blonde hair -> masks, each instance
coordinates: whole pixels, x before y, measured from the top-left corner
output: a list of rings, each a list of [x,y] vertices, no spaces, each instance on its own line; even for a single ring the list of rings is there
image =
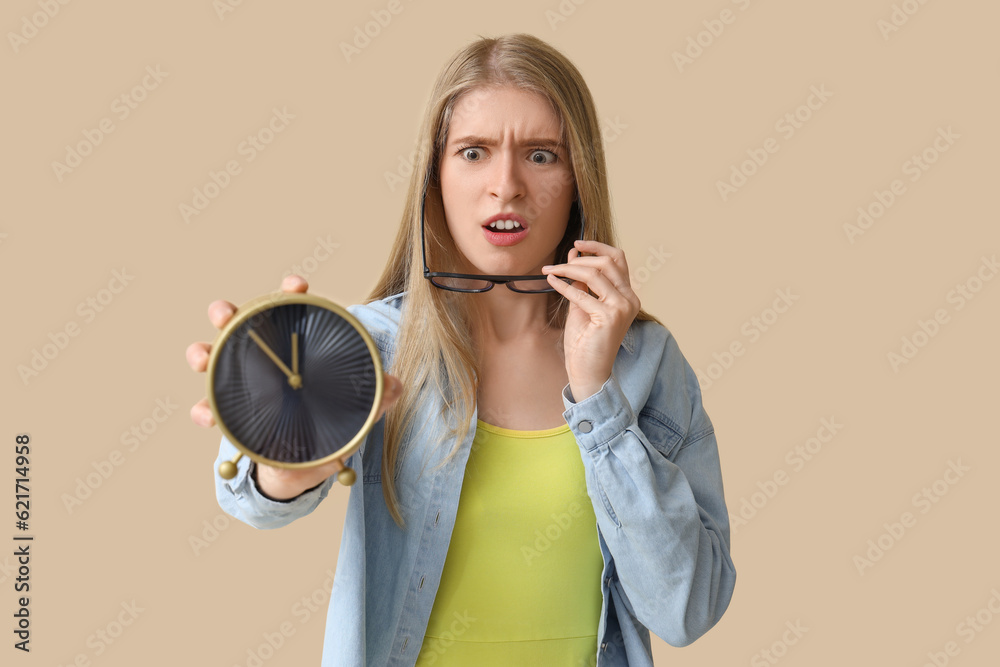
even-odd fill
[[[394,355],[389,372],[402,380],[403,394],[386,413],[381,474],[383,493],[388,510],[399,527],[405,527],[395,481],[422,401],[432,387],[443,398],[442,419],[449,408],[455,420],[441,442],[454,437],[455,445],[444,461],[451,460],[468,434],[478,395],[477,356],[470,330],[471,314],[470,295],[440,290],[423,277],[421,250],[421,202],[425,181],[427,185],[425,218],[428,266],[451,272],[455,250],[444,216],[437,168],[445,147],[452,114],[458,100],[472,89],[488,86],[511,86],[540,94],[550,101],[561,122],[562,141],[569,151],[574,182],[563,185],[577,188],[565,235],[556,251],[555,262],[563,262],[580,232],[581,208],[585,215],[584,237],[618,247],[611,209],[600,126],[591,94],[578,69],[556,49],[531,34],[512,34],[494,38],[483,37],[457,52],[441,71],[430,96],[420,130],[417,153],[399,229],[384,271],[365,304],[406,291]],[[537,298],[547,298],[551,327],[563,328],[569,303],[557,291]],[[635,319],[660,321],[641,309]]]

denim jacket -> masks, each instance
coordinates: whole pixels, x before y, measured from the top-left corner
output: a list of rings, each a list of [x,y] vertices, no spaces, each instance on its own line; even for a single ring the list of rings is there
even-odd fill
[[[737,578],[730,554],[730,529],[714,427],[703,407],[698,380],[669,331],[654,321],[635,321],[628,330],[614,362],[612,374],[598,392],[576,403],[567,384],[563,389],[564,417],[577,440],[584,466],[587,491],[593,505],[604,567],[600,584],[603,598],[596,650],[597,667],[652,666],[649,631],[674,646],[687,646],[713,627],[728,608]],[[443,570],[458,507],[465,467],[475,434],[477,415],[473,415],[468,435],[453,462],[433,471],[455,443],[432,447],[433,437],[410,443],[396,484],[407,528],[401,530],[389,515],[380,485],[384,419],[380,419],[347,463],[359,473],[350,493],[329,608],[322,664],[326,667],[413,666],[419,652]],[[217,501],[227,513],[259,529],[279,528],[311,512],[329,493],[335,478],[289,501],[273,501],[260,494],[248,472],[250,459],[242,457],[235,478],[227,481],[216,475]],[[373,337],[386,369],[390,368],[405,292],[370,304],[347,307]],[[421,420],[435,437],[446,425],[438,415],[441,404],[433,402]],[[223,436],[217,463],[232,458],[238,450]]]

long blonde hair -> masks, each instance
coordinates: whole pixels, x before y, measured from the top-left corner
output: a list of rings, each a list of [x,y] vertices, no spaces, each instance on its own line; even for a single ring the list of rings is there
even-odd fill
[[[381,472],[382,491],[390,514],[400,527],[405,527],[395,481],[416,416],[428,390],[435,389],[454,420],[441,442],[453,437],[455,444],[445,460],[452,458],[468,433],[478,394],[477,356],[470,331],[472,308],[468,295],[440,290],[423,277],[421,253],[421,202],[425,181],[427,188],[425,215],[428,265],[449,272],[456,251],[444,217],[437,166],[443,153],[454,107],[460,98],[474,88],[485,86],[511,86],[547,97],[560,119],[564,144],[568,147],[573,175],[577,197],[571,209],[566,232],[556,251],[555,262],[563,262],[580,232],[581,206],[585,216],[584,237],[618,247],[611,211],[600,125],[590,92],[577,68],[556,49],[531,34],[513,34],[494,38],[481,38],[457,52],[441,71],[429,99],[420,130],[418,149],[399,229],[384,271],[365,304],[406,291],[390,373],[402,379],[404,393],[386,414]],[[555,291],[543,297],[548,299],[550,326],[563,328],[569,302]],[[640,309],[635,320],[660,320]]]

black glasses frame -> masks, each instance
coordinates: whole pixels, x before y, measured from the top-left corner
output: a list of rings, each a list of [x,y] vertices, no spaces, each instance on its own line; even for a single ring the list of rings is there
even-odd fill
[[[498,284],[503,284],[512,291],[525,294],[542,294],[554,292],[555,288],[549,286],[545,289],[528,291],[516,289],[512,286],[512,282],[534,280],[547,280],[547,275],[496,275],[468,274],[445,272],[431,272],[428,267],[426,259],[425,224],[424,210],[430,172],[428,172],[424,182],[421,203],[421,246],[423,265],[423,276],[427,279],[437,288],[449,291],[472,293],[480,293],[488,291]],[[434,281],[435,277],[452,278],[458,278],[488,281],[488,285],[481,289],[465,289],[441,285]],[[578,205],[580,216],[580,240],[584,239],[585,219],[582,208]],[[573,282],[571,278],[559,277],[565,282],[569,284]]]

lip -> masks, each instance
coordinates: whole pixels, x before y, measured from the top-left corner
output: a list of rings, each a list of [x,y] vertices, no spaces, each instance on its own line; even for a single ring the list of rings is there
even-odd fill
[[[528,235],[528,230],[523,228],[518,232],[497,232],[492,230],[487,226],[482,227],[485,238],[488,242],[497,246],[509,246],[514,245],[522,241]]]
[[[525,219],[520,215],[513,213],[500,213],[489,218],[482,223],[482,227],[485,238],[490,243],[496,246],[511,246],[521,242],[528,235],[528,227]],[[516,232],[497,232],[492,230],[489,226],[490,223],[497,220],[510,220],[517,221],[521,227],[520,231]]]

